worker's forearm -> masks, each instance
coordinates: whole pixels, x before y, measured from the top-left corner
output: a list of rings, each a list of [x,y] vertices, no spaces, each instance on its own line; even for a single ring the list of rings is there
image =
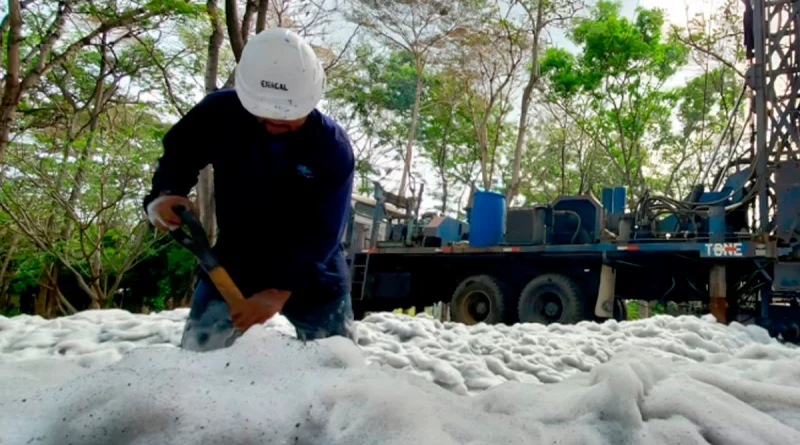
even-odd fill
[[[211,162],[210,148],[213,144],[206,133],[214,114],[212,103],[213,99],[207,97],[195,106],[172,127],[163,138],[164,151],[158,162],[152,178],[151,190],[144,201],[145,209],[152,200],[163,194],[186,196],[197,183],[199,171]]]

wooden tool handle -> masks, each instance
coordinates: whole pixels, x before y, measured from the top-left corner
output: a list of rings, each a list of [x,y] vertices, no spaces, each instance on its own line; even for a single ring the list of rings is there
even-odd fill
[[[208,275],[214,285],[229,307],[234,304],[244,300],[245,298],[228,273],[220,264],[210,245],[205,231],[201,223],[191,210],[179,204],[172,209],[182,219],[182,227],[169,233],[184,247],[193,252],[198,259],[201,267]],[[189,233],[182,231],[183,227],[189,228]]]
[[[213,283],[230,308],[234,304],[244,300],[245,298],[228,273],[221,265],[211,270],[207,271],[207,273]]]

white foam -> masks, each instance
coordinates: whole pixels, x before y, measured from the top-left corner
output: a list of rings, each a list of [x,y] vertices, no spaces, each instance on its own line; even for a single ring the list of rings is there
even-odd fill
[[[0,428],[3,444],[131,443],[178,444],[194,443],[399,444],[518,444],[541,443],[582,444],[771,444],[800,443],[800,349],[776,343],[759,328],[717,324],[707,318],[661,316],[636,322],[566,325],[466,326],[392,314],[376,314],[355,325],[360,348],[339,337],[304,344],[293,338],[291,324],[277,316],[261,328],[252,329],[229,349],[199,354],[176,348],[187,312],[183,310],[138,316],[121,311],[92,311],[54,320],[25,316],[0,319],[0,378],[6,383],[0,391]]]

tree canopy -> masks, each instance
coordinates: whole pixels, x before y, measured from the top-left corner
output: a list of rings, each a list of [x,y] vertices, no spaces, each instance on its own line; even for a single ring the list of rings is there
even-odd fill
[[[423,209],[461,217],[470,190],[478,188],[502,191],[514,205],[545,203],[563,194],[595,193],[605,186],[626,185],[637,198],[649,191],[682,198],[695,183],[715,181],[720,143],[735,151],[748,141],[741,137],[748,124],[744,113],[734,114],[730,132],[722,133],[743,91],[745,53],[741,44],[741,2],[726,0],[711,15],[693,17],[685,24],[667,23],[663,10],[638,7],[632,14],[624,13],[620,2],[602,0],[589,5],[569,0],[324,0],[202,0],[74,0],[68,1],[10,0],[1,21],[2,75],[0,110],[0,311],[5,314],[23,312],[51,316],[88,308],[115,307],[147,311],[186,303],[193,284],[194,258],[147,224],[142,205],[166,130],[205,95],[219,88],[235,87],[233,68],[250,36],[267,27],[289,27],[310,39],[328,75],[326,97],[319,107],[347,129],[356,154],[356,194],[370,194],[375,180],[390,190],[412,195],[425,188]],[[201,172],[195,196],[202,219],[212,237],[216,233],[211,169]]]

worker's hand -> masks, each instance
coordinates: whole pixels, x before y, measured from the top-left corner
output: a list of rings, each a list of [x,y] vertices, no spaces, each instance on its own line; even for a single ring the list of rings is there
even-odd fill
[[[263,324],[270,318],[281,310],[290,295],[289,291],[273,289],[269,289],[258,293],[242,301],[236,303],[230,308],[232,320],[234,324],[240,331],[244,332],[252,326],[256,324]]]
[[[174,230],[180,227],[181,223],[180,217],[173,212],[172,208],[177,205],[181,205],[189,209],[195,210],[192,203],[187,197],[172,195],[164,195],[157,198],[150,203],[147,207],[147,214],[148,218],[155,228],[163,232]]]

